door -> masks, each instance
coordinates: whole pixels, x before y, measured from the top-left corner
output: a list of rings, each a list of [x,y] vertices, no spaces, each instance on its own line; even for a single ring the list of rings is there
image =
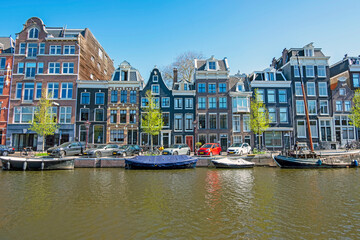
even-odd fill
[[[220,139],[220,143],[222,150],[223,151],[227,151],[227,143],[228,139],[227,141],[227,136],[225,137],[221,137]]]
[[[162,134],[162,143],[164,147],[164,148],[168,148],[170,144],[169,141],[170,140],[169,133],[165,132],[163,133]]]
[[[193,136],[186,136],[186,143],[190,148],[192,152],[193,150]]]

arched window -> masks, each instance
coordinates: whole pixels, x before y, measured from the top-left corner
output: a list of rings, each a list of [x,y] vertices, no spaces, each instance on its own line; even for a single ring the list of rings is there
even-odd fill
[[[37,28],[34,28],[30,29],[28,38],[30,38],[37,39],[39,34],[39,30]]]

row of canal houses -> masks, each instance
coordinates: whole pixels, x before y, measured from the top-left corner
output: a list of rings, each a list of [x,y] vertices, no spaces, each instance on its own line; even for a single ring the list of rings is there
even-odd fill
[[[329,67],[329,57],[311,43],[301,48],[284,49],[280,57],[273,59],[269,68],[247,74],[230,75],[230,68],[227,58],[217,59],[213,56],[208,59],[194,59],[194,75],[192,81],[178,78],[178,71],[174,68],[173,85],[167,86],[160,70],[155,66],[146,82],[138,70],[124,60],[116,70],[111,59],[89,29],[69,29],[62,27],[47,27],[40,18],[34,17],[27,20],[21,32],[17,33],[16,41],[9,37],[0,38],[0,136],[1,144],[11,145],[18,149],[28,146],[37,149],[45,140],[45,146],[49,147],[69,141],[87,141],[94,144],[112,143],[149,145],[149,136],[144,132],[141,119],[146,113],[147,102],[145,96],[147,90],[151,92],[162,112],[164,127],[158,136],[154,136],[153,141],[155,145],[169,146],[174,143],[187,143],[193,150],[196,142],[219,142],[225,151],[231,143],[246,142],[253,146],[257,145],[259,140],[267,149],[281,149],[292,146],[297,142],[308,142],[300,75],[304,82],[310,117],[310,125],[315,148],[338,148],[358,138],[359,134],[349,121],[354,90],[360,87],[360,57],[347,57]],[[60,127],[55,134],[43,139],[29,129],[29,122],[33,121],[35,108],[43,92],[51,95],[53,99],[52,111],[54,120]],[[249,128],[250,110],[250,101],[256,88],[266,106],[271,120],[270,127],[260,137],[253,134]]]

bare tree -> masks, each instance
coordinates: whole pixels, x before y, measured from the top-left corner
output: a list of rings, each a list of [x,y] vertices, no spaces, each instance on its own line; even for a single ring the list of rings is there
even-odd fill
[[[181,80],[185,80],[189,82],[192,82],[193,75],[195,70],[194,61],[194,59],[203,59],[204,57],[202,53],[200,53],[192,51],[188,51],[183,53],[176,57],[175,61],[169,65],[166,66],[162,68],[162,73],[165,81],[167,85],[172,85],[173,81],[173,69],[176,68],[178,69],[178,79]]]

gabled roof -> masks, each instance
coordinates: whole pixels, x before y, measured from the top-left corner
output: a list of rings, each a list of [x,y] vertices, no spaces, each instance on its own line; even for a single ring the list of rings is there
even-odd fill
[[[223,71],[228,71],[229,69],[228,62],[227,64],[227,59],[226,57],[222,60],[215,59],[213,55],[212,57],[206,60],[200,59],[195,59],[195,66],[196,70],[201,71],[205,71],[207,61],[217,61],[219,68],[218,70]]]
[[[14,40],[10,37],[0,37],[0,49],[2,49],[3,53],[13,53],[14,51],[15,44]]]

